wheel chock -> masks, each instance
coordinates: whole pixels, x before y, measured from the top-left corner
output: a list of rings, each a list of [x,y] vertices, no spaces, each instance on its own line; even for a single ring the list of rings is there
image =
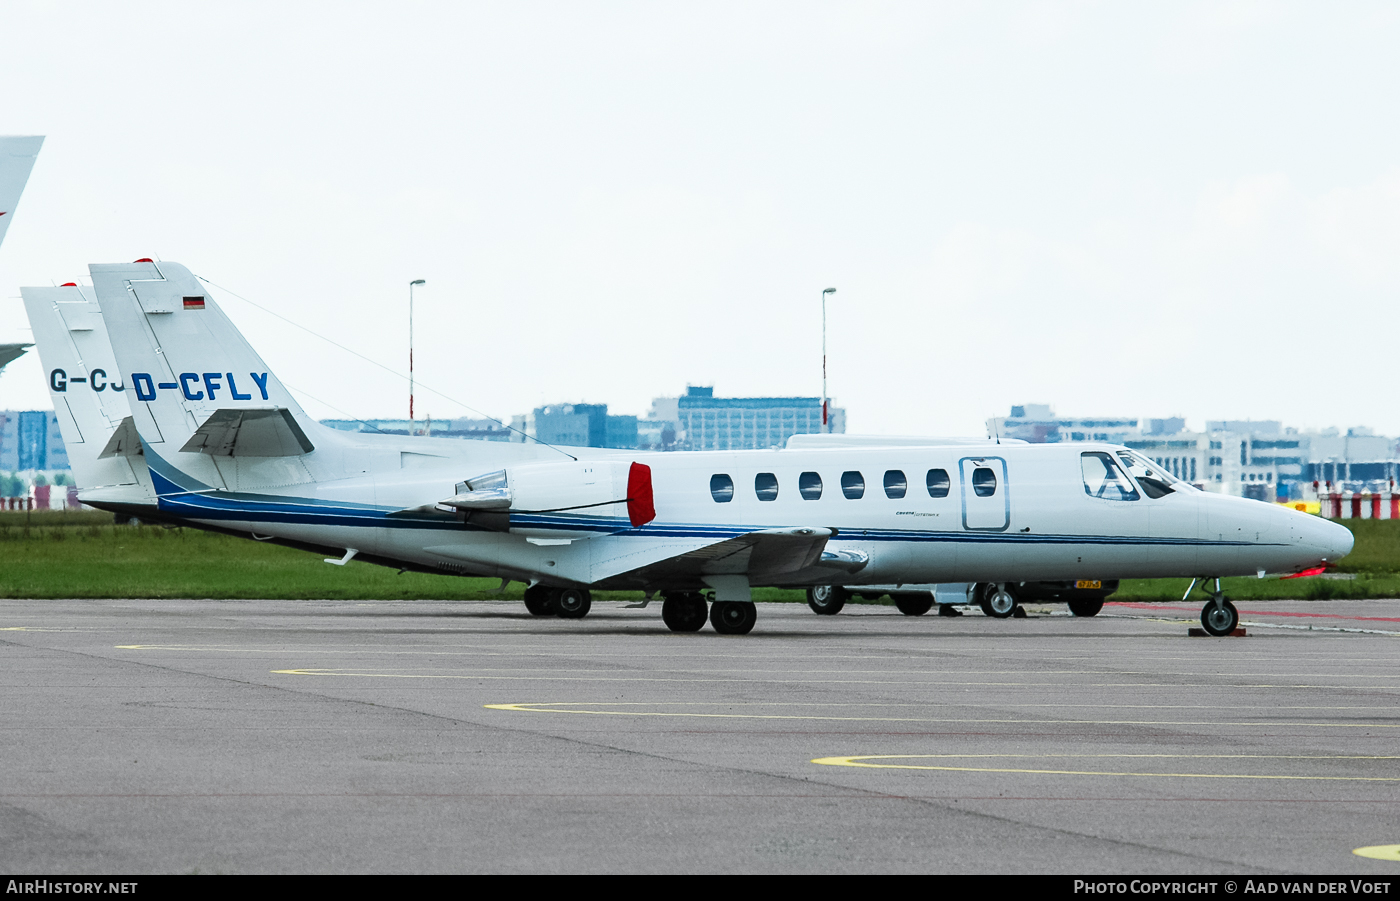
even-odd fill
[[[1190,627],[1188,630],[1188,637],[1216,637],[1211,635],[1202,628],[1196,627]],[[1218,636],[1221,637],[1245,637],[1247,634],[1246,629],[1242,627],[1237,627],[1227,636]]]

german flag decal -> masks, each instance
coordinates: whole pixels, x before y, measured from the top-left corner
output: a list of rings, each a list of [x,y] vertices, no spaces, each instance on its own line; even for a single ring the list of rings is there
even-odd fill
[[[183,308],[186,310],[203,310],[205,307],[205,300],[204,296],[183,296]]]

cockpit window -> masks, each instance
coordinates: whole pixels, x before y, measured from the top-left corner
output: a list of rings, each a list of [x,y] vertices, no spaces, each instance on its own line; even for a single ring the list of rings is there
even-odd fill
[[[1110,454],[1105,452],[1086,452],[1081,454],[1081,465],[1085,491],[1091,497],[1117,501],[1135,501],[1140,499],[1139,493],[1115,462]]]
[[[1122,464],[1150,498],[1157,499],[1173,492],[1184,485],[1167,471],[1144,457],[1129,451],[1119,451],[1118,456]]]

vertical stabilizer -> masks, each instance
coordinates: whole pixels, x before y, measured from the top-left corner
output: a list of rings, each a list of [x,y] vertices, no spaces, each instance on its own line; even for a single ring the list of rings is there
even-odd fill
[[[109,343],[100,310],[91,289],[69,286],[20,289],[73,473],[84,501],[100,502],[104,506],[118,505],[130,511],[155,505],[150,480],[132,422],[127,390]]]
[[[215,302],[204,285],[181,264],[140,262],[90,266],[94,287],[115,356],[126,383],[133,420],[147,452],[147,464],[168,486],[157,480],[157,492],[236,488],[254,478],[287,484],[314,480],[301,458],[312,452],[324,428],[311,420]]]
[[[43,136],[0,136],[0,243],[2,243],[34,164],[35,160],[44,140]]]

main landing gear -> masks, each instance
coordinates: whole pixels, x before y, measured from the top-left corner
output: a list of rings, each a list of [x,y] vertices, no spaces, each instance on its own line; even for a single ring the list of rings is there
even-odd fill
[[[576,619],[585,617],[591,609],[591,594],[587,589],[571,588],[552,588],[539,584],[526,588],[524,595],[524,602],[527,609],[534,616],[556,615],[562,618]]]
[[[708,615],[707,604],[702,594],[692,592],[684,593],[667,593],[664,598],[662,608],[662,620],[670,630],[676,632],[697,632],[704,626]]]
[[[670,630],[676,632],[697,632],[704,626],[707,618],[715,630],[722,634],[743,635],[751,631],[756,621],[756,606],[751,602],[727,601],[717,601],[707,604],[704,595],[696,592],[673,592],[665,595],[662,607],[662,620]]]
[[[1203,607],[1200,618],[1203,629],[1210,635],[1219,637],[1231,635],[1239,625],[1239,614],[1234,605],[1226,599],[1220,585],[1220,579],[1215,578],[1215,591],[1212,597]],[[1194,589],[1199,579],[1193,579],[1186,596]]]
[[[724,634],[743,635],[751,631],[756,621],[756,607],[752,602],[730,601],[716,601],[711,605],[710,621],[716,632]]]

